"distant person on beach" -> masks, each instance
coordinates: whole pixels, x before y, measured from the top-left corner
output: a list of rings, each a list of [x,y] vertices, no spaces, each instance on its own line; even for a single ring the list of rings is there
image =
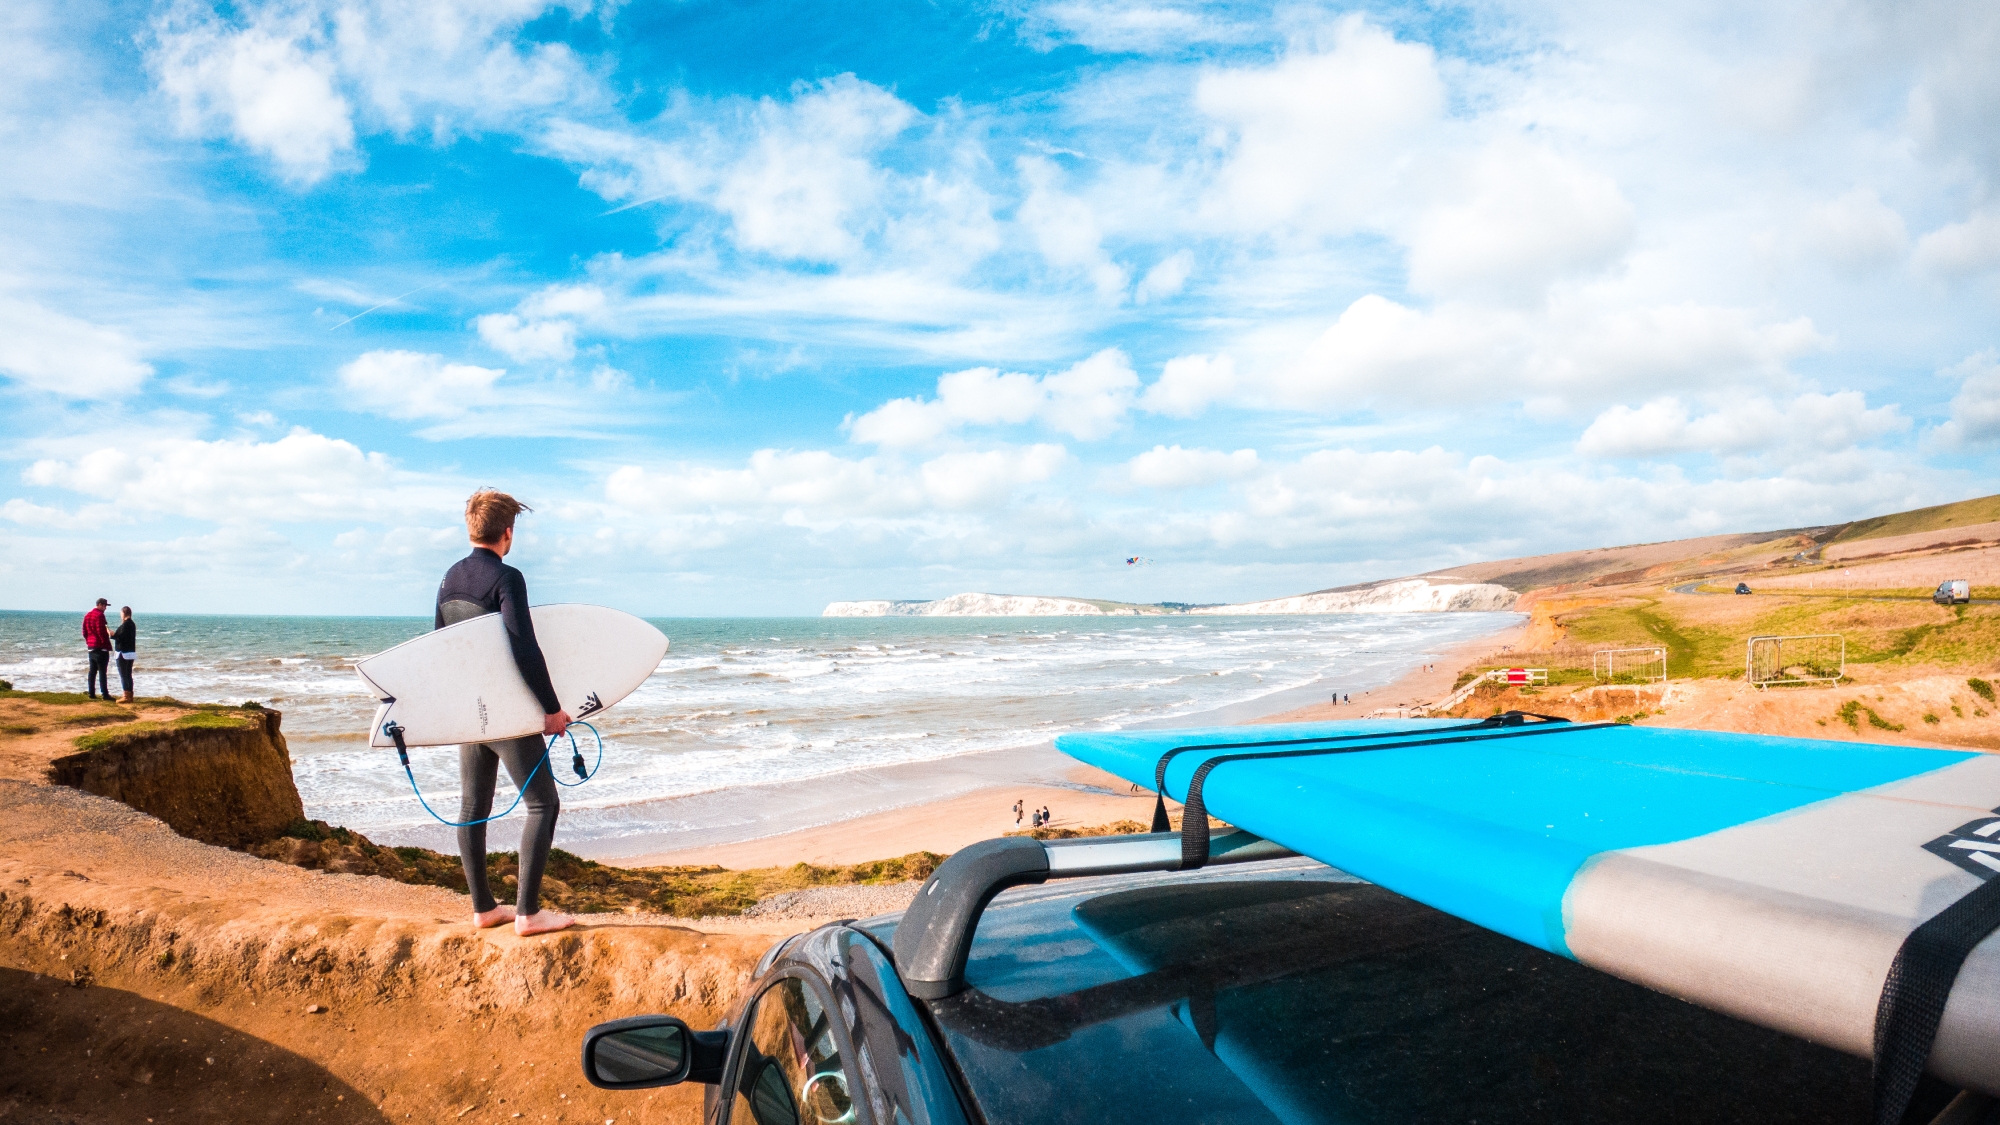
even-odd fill
[[[136,655],[136,627],[130,606],[121,607],[121,623],[111,637],[123,692],[122,702],[129,704],[134,702],[133,672]]]
[[[1023,817],[1024,807],[1024,802],[1017,799],[1012,808],[1015,816],[1016,824],[1017,829],[1020,825]]]
[[[107,599],[100,597],[83,618],[82,635],[86,643],[88,659],[87,692],[92,700],[99,698],[99,689],[102,685],[102,697],[107,700],[112,699],[108,683],[108,670],[112,649],[112,644],[105,617],[105,609],[109,604]]]
[[[522,788],[527,811],[520,844],[516,906],[498,905],[488,885],[485,823],[470,824],[457,830],[457,839],[478,928],[488,928],[512,921],[519,935],[561,930],[573,924],[572,916],[539,908],[539,894],[561,804],[551,768],[544,763],[550,737],[563,734],[571,720],[558,701],[533,628],[524,575],[502,561],[512,547],[516,515],[530,509],[505,493],[484,489],[470,496],[464,514],[473,552],[450,568],[438,588],[435,629],[495,613],[501,614],[516,667],[546,714],[542,735],[460,746],[461,821],[484,821],[491,813],[499,765],[504,763],[516,786]]]

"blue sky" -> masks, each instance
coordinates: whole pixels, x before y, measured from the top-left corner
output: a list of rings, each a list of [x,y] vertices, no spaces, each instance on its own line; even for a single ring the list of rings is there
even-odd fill
[[[463,549],[458,508],[474,486],[505,487],[534,505],[516,552],[538,600],[590,599],[655,614],[813,614],[829,599],[939,596],[967,590],[1199,601],[1247,600],[1520,553],[1829,522],[1992,492],[2000,434],[2000,10],[1989,5],[1727,4],[1218,5],[1070,0],[1042,4],[376,3],[361,0],[99,5],[22,2],[0,11],[0,569],[7,608],[78,608],[100,594],[158,611],[424,613],[438,572]]]

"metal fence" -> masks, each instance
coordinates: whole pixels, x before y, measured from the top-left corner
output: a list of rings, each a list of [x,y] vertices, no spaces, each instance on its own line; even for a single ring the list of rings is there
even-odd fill
[[[1745,681],[1760,688],[1787,685],[1831,685],[1839,682],[1845,675],[1845,636],[1838,634],[1789,636],[1766,635],[1749,637],[1746,647]]]
[[[1668,679],[1667,668],[1667,651],[1663,646],[1596,650],[1592,655],[1592,671],[1594,679],[1600,682],[1621,683],[1645,683],[1664,682]]]

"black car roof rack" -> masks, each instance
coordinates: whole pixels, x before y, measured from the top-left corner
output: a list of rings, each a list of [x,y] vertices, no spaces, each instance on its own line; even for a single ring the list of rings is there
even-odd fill
[[[1182,869],[1182,842],[1177,832],[1042,841],[1026,837],[1004,837],[982,841],[956,852],[929,877],[895,930],[893,949],[898,973],[909,995],[930,1001],[951,996],[965,989],[964,972],[978,920],[993,897],[1006,888],[1061,879]],[[1207,865],[1227,864],[1293,857],[1296,853],[1248,832],[1236,831],[1212,839]]]

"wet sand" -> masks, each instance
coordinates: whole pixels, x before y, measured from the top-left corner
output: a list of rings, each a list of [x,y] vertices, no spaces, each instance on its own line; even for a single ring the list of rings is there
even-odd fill
[[[715,865],[736,869],[788,865],[793,863],[848,864],[899,856],[918,851],[951,853],[975,842],[1018,830],[1011,805],[1021,800],[1027,809],[1049,807],[1052,826],[1073,828],[1106,824],[1120,820],[1150,821],[1155,801],[1151,791],[1132,792],[1129,783],[1094,768],[1078,765],[1069,779],[1078,787],[1064,788],[1042,785],[1001,786],[754,840],[642,855],[618,860],[620,866]],[[1025,809],[1019,830],[1029,827]]]
[[[1444,698],[1451,693],[1458,676],[1465,667],[1519,643],[1527,628],[1525,623],[1498,633],[1464,642],[1448,650],[1434,661],[1411,671],[1388,685],[1354,696],[1349,703],[1337,706],[1329,702],[1315,703],[1249,721],[1257,723],[1317,722],[1370,717],[1372,712],[1423,706]]]

